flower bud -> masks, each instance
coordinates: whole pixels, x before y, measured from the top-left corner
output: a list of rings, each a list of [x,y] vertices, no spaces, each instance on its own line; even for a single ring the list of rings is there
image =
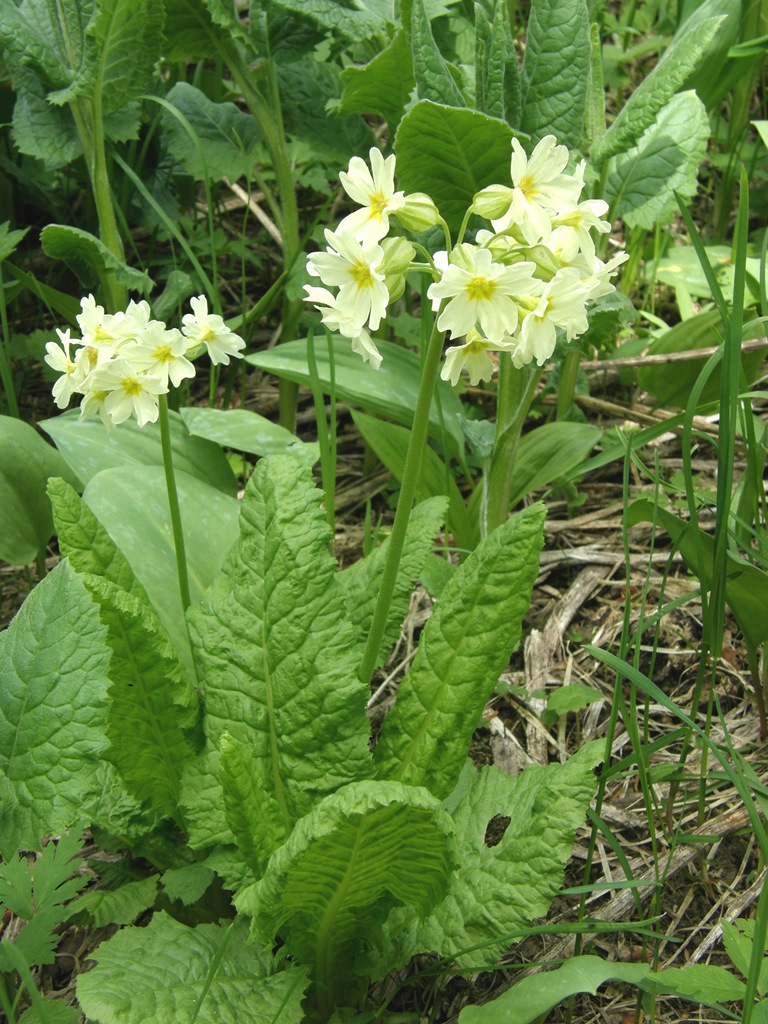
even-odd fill
[[[512,203],[513,195],[513,189],[500,184],[492,184],[483,189],[474,196],[471,210],[475,213],[488,220],[500,218],[506,215]]]
[[[389,294],[389,302],[394,301],[401,296],[405,288],[406,276],[410,265],[416,254],[414,247],[404,237],[397,236],[383,239],[380,244],[384,251],[384,255],[380,267],[380,272],[384,274],[385,283]]]
[[[396,211],[396,215],[402,224],[409,230],[416,232],[424,231],[434,226],[438,223],[440,216],[438,209],[432,199],[424,193],[413,193],[406,196],[404,205]]]

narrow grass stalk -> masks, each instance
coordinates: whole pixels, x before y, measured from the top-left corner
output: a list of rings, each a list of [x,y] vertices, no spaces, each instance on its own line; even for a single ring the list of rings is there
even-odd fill
[[[330,412],[331,419],[330,428],[326,415],[325,402],[317,366],[313,332],[310,327],[307,337],[307,356],[315,409],[318,439],[320,450],[321,474],[322,484],[325,495],[325,506],[326,518],[331,530],[335,532],[336,439],[335,418],[335,368],[331,338],[327,338],[330,372],[331,407]]]
[[[507,519],[514,475],[515,460],[521,432],[538,382],[543,370],[530,367],[516,369],[508,353],[500,352],[499,357],[499,381],[498,385],[496,431],[490,468],[483,482],[484,491],[481,518],[481,537],[486,536]]]
[[[191,603],[185,547],[178,494],[173,466],[167,396],[159,395],[159,420],[163,460],[174,544],[180,594],[183,609],[185,613]]]
[[[419,479],[424,448],[426,444],[430,409],[437,378],[437,373],[443,346],[444,333],[434,326],[427,347],[402,478],[400,494],[375,609],[360,669],[360,676],[367,684],[371,680],[385,630],[412,507]]]

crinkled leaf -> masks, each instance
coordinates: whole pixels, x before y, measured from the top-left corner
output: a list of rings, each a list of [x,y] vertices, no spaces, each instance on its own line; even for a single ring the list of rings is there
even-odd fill
[[[412,352],[395,344],[377,339],[376,343],[383,357],[380,369],[375,372],[351,350],[347,339],[333,338],[336,397],[352,402],[366,410],[411,427],[421,375],[419,357]],[[311,375],[308,368],[306,339],[282,343],[269,351],[258,352],[245,357],[245,361],[299,384],[311,384]],[[434,402],[430,411],[429,428],[430,435],[441,441],[445,435],[454,454],[458,456],[463,452],[463,436],[458,419],[462,412],[461,403],[453,388],[447,382],[437,381],[441,409]],[[315,347],[318,377],[325,393],[330,389],[330,369],[326,345],[316,342]]]
[[[600,164],[610,157],[624,152],[636,143],[643,133],[652,126],[663,109],[697,68],[723,21],[723,17],[701,18],[697,15],[689,18],[652,71],[633,92],[611,126],[593,150],[592,158]],[[672,137],[680,141],[688,135],[687,127],[681,134]]]
[[[674,97],[660,113],[657,121],[647,129],[637,146],[620,155],[612,162],[605,190],[605,199],[611,203],[614,216],[621,217],[629,226],[650,229],[657,223],[671,221],[677,210],[676,192],[688,199],[694,195],[698,186],[698,168],[705,155],[710,132],[706,110],[694,92],[687,92]]]
[[[270,0],[273,6],[291,12],[296,12],[322,29],[351,42],[361,42],[379,34],[387,27],[384,19],[365,9],[342,6],[335,0]]]
[[[432,197],[452,231],[457,231],[475,194],[486,186],[495,183],[510,185],[511,140],[513,132],[506,122],[469,109],[438,105],[428,100],[421,100],[403,118],[398,128],[394,146],[398,159],[399,185],[407,192],[425,192]]]
[[[171,900],[178,901],[187,906],[197,902],[206,892],[214,878],[215,874],[211,869],[202,864],[189,864],[182,867],[166,870],[161,877],[161,885],[167,897]]]
[[[32,426],[14,417],[0,416],[0,559],[16,564],[27,564],[44,551],[54,529],[50,501],[45,491],[49,477],[62,476],[73,482],[77,481],[59,452],[46,443]]]
[[[215,103],[196,87],[185,82],[177,82],[165,98],[181,115],[182,121],[165,107],[162,112],[161,119],[167,145],[174,158],[197,180],[211,179],[217,181],[226,177],[232,180],[252,174],[261,133],[253,116],[241,110],[232,103]]]
[[[467,549],[473,548],[477,541],[476,529],[468,513],[466,504],[451,471],[430,446],[424,446],[417,498],[426,498],[445,494],[449,501],[449,525],[459,547]],[[398,481],[402,482],[410,435],[410,429],[353,411],[353,419],[365,442]]]
[[[154,906],[157,895],[159,875],[152,875],[147,878],[127,883],[112,891],[104,889],[93,890],[83,895],[68,908],[70,916],[86,913],[95,927],[104,927],[111,924],[125,925],[134,922],[139,915]]]
[[[70,108],[55,107],[47,101],[48,87],[34,72],[9,56],[8,62],[17,96],[13,114],[13,136],[18,149],[23,153],[43,161],[47,169],[52,170],[62,167],[82,154],[82,146]]]
[[[342,88],[338,68],[332,63],[306,58],[299,61],[279,66],[277,72],[281,98],[281,108],[286,132],[309,145],[313,159],[323,159],[335,166],[345,166],[354,153],[367,159],[369,150],[375,141],[371,129],[362,117],[342,116],[334,108]]]
[[[98,473],[89,482],[84,493],[84,500],[120,549],[146,590],[151,603],[191,678],[193,674],[190,648],[180,596],[175,554],[164,471],[159,467],[128,465]],[[200,597],[221,566],[228,551],[237,536],[238,502],[196,478],[179,471],[175,473],[185,541],[190,591],[193,601]]]
[[[106,428],[100,420],[80,420],[77,412],[73,410],[51,419],[42,421],[40,425],[51,437],[69,465],[85,486],[96,473],[106,469],[123,466],[164,466],[159,424],[150,424],[140,428],[132,418],[113,430]],[[237,491],[235,478],[218,444],[203,438],[192,438],[179,413],[169,411],[172,456],[175,472],[180,470],[233,497]]]
[[[404,30],[399,30],[389,44],[372,60],[364,66],[351,66],[343,70],[340,75],[343,91],[338,111],[341,115],[360,114],[377,114],[387,121],[390,131],[394,131],[402,118],[404,109],[415,86],[412,63]]]
[[[19,64],[30,69],[48,88],[66,85],[71,78],[72,68],[60,52],[60,38],[56,34],[46,5],[39,0],[27,0],[23,3],[18,3],[14,0],[0,0],[0,47],[5,51],[11,65]],[[73,34],[73,46],[78,47],[80,34],[76,30]],[[78,55],[75,49],[73,56],[77,62]]]
[[[435,537],[445,519],[446,503],[445,498],[437,497],[421,502],[412,510],[385,632],[376,664],[383,663],[400,634],[402,623],[407,613],[414,585],[432,548]],[[349,619],[356,628],[361,641],[364,642],[370,628],[390,539],[386,539],[367,556],[345,570],[339,578],[346,597]]]
[[[165,33],[167,39],[165,57],[170,61],[197,61],[213,56],[216,51],[217,41],[220,31],[213,23],[204,3],[199,0],[163,0],[166,12]]]
[[[614,963],[595,956],[578,956],[554,969],[525,978],[511,987],[498,998],[482,1005],[464,1007],[459,1014],[459,1024],[534,1024],[556,1006],[576,994],[586,991],[594,995],[602,984],[611,980],[638,985],[650,971],[649,965]]]
[[[115,256],[101,240],[89,232],[79,228],[58,224],[49,224],[42,230],[40,237],[42,248],[46,255],[55,259],[61,259],[87,280],[106,271],[113,277],[116,282],[147,296],[153,287],[153,283],[147,274],[130,267]]]
[[[89,577],[84,581],[99,604],[101,620],[107,628],[107,642],[111,650],[108,728],[110,746],[105,755],[118,769],[129,790],[158,814],[170,818],[177,817],[183,767],[193,755],[195,748],[190,732],[196,721],[196,702],[174,651],[153,616],[147,613],[142,603],[104,579]]]
[[[727,568],[726,599],[740,627],[749,646],[754,650],[762,643],[768,641],[768,572],[727,553]],[[672,513],[655,505],[648,499],[639,499],[629,507],[626,518],[629,526],[645,521],[657,523],[665,529],[676,543],[688,567],[700,580],[704,588],[711,589],[714,557],[714,539],[700,530],[696,524],[684,522]]]
[[[35,849],[41,835],[57,834],[72,824],[81,812],[81,801],[106,744],[105,727],[109,653],[97,607],[66,560],[36,586],[7,630],[0,635],[0,851],[7,859],[19,849]]]
[[[81,1016],[79,1009],[57,998],[43,998],[42,1002],[44,1007],[45,1017],[40,1015],[34,1005],[24,1012],[19,1019],[18,1024],[80,1024]]]
[[[554,134],[560,142],[571,148],[576,148],[582,143],[590,51],[589,32],[589,17],[586,0],[534,0],[531,5],[526,38],[526,46],[521,78],[522,127],[534,143],[549,134]]]
[[[506,69],[511,60],[515,62],[515,56],[508,37],[506,5],[500,0],[496,0],[492,10],[491,21],[480,3],[475,2],[475,67],[476,107],[484,113],[499,118],[505,118],[505,85]]]
[[[71,565],[81,574],[90,574],[104,579],[130,594],[139,601],[148,603],[146,592],[135,576],[129,564],[100,523],[73,487],[60,477],[49,478],[47,490],[52,505],[59,549],[62,556],[68,558]]]
[[[25,855],[9,857],[0,867],[0,907],[7,909],[26,922],[13,939],[13,943],[28,965],[53,964],[59,937],[53,930],[70,915],[70,908],[62,906],[74,897],[87,881],[87,877],[75,875],[84,862],[77,855],[82,845],[80,831],[73,830],[59,839],[58,843],[50,842],[31,864]],[[0,948],[0,970],[7,973],[15,968],[1,943]]]
[[[313,465],[319,460],[319,445],[315,442],[305,443],[284,427],[251,410],[241,409],[224,410],[204,407],[185,407],[180,410],[185,426],[191,435],[204,438],[221,445],[259,456],[289,453]]]
[[[434,38],[423,0],[412,0],[410,41],[412,65],[419,99],[426,99],[449,106],[466,107],[465,102],[446,62]]]
[[[182,782],[182,803],[188,842],[192,849],[204,849],[216,846],[235,848],[235,839],[227,822],[220,778],[220,750],[209,743],[201,754],[185,766]],[[236,849],[238,860],[243,861],[242,854]]]
[[[232,932],[216,924],[205,924],[192,929],[159,912],[145,928],[125,928],[91,954],[98,966],[78,978],[77,998],[88,1019],[101,1024],[148,1024],[152,1021],[191,1024],[199,1001],[203,998],[195,1024],[299,1024],[305,1018],[300,1004],[306,987],[305,971],[293,968],[272,975],[265,957],[246,944],[245,928],[235,924]]]
[[[256,879],[261,877],[272,853],[286,838],[286,828],[276,798],[265,788],[263,776],[259,769],[259,765],[249,748],[226,733],[221,740],[220,780],[223,792],[224,806],[227,821],[245,861],[251,869]]]
[[[521,636],[522,619],[528,609],[531,590],[538,571],[538,557],[543,541],[544,508],[540,503],[527,508],[495,530],[467,557],[444,589],[420,638],[419,649],[409,672],[401,684],[395,706],[385,720],[375,754],[380,776],[427,788],[441,798],[447,796],[455,786],[465,761],[473,732],[486,703]]]
[[[216,742],[225,731],[250,748],[258,764],[265,790],[276,798],[286,829],[326,794],[371,770],[365,709],[367,692],[357,675],[360,652],[354,630],[346,620],[346,606],[333,557],[327,550],[329,531],[321,503],[321,492],[312,485],[310,471],[290,456],[272,456],[260,461],[247,486],[241,513],[240,538],[201,603],[190,609],[189,621],[199,678],[204,684],[207,737]]]
[[[585,746],[565,764],[529,767],[518,777],[510,777],[493,765],[479,771],[467,761],[458,786],[445,803],[458,829],[460,871],[455,876],[449,895],[417,929],[416,948],[456,958],[458,965],[468,967],[478,964],[478,956],[489,965],[522,935],[508,938],[507,934],[524,929],[546,914],[562,883],[564,870],[571,853],[576,831],[583,823],[597,784],[594,769],[604,754],[604,744],[597,742]],[[497,815],[511,817],[510,824],[497,846],[485,845],[486,826]],[[463,955],[461,951],[482,943],[482,952],[474,951]],[[389,927],[397,934],[399,929],[396,918]]]
[[[297,823],[287,842],[274,853],[263,879],[243,895],[240,906],[254,912],[253,932],[267,945],[279,934],[289,950],[300,962],[315,966],[315,981],[331,990],[342,989],[349,974],[365,973],[365,948],[379,946],[382,922],[392,907],[403,904],[423,916],[443,897],[449,883],[454,858],[451,821],[438,801],[424,789],[387,782],[355,782],[328,797]]]

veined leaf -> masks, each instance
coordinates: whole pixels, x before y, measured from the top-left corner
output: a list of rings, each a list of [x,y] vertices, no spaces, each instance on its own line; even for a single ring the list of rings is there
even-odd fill
[[[263,879],[243,895],[240,905],[254,912],[253,931],[268,946],[278,934],[298,961],[312,966],[321,999],[332,1003],[337,990],[349,989],[349,975],[366,974],[366,947],[378,947],[382,923],[393,906],[404,905],[423,916],[444,896],[453,865],[452,825],[440,803],[424,789],[387,782],[357,781],[327,797],[296,825],[287,842],[274,853]]]
[[[67,908],[70,917],[80,914],[86,914],[95,927],[104,927],[110,924],[131,924],[143,912],[153,907],[157,894],[159,875],[155,874],[146,878],[127,883],[114,890],[100,889],[90,890]]]
[[[362,42],[386,30],[386,20],[368,10],[341,6],[334,0],[270,0],[274,6],[290,12],[294,12],[314,23],[325,32],[329,32],[351,42]]]
[[[145,590],[134,574],[127,561],[99,522],[71,485],[61,478],[49,478],[47,491],[52,504],[59,551],[80,574],[90,574],[105,579],[149,606],[149,601]]]
[[[180,410],[185,426],[191,435],[215,442],[220,445],[234,448],[247,453],[260,456],[289,453],[313,465],[319,460],[319,445],[315,442],[302,442],[297,436],[278,424],[250,410],[242,409],[225,410],[201,407],[185,407]]]
[[[412,0],[410,44],[411,48],[412,64],[419,99],[426,99],[451,106],[462,107],[466,105],[459,89],[435,41],[423,0]]]
[[[648,128],[636,146],[619,155],[612,163],[605,189],[605,198],[610,203],[614,216],[622,217],[629,226],[650,229],[657,223],[671,220],[677,210],[676,192],[688,199],[694,195],[698,186],[697,172],[705,153],[710,132],[709,121],[705,108],[694,92],[678,94],[664,107],[655,123]]]
[[[275,974],[268,957],[246,944],[246,927],[235,922],[228,929],[212,923],[189,928],[163,913],[157,913],[147,927],[125,929],[98,947],[92,957],[97,963],[96,968],[78,977],[77,998],[88,1019],[101,1024],[149,1024],[152,1020],[184,1024],[232,1024],[299,1024],[305,1018],[300,1004],[306,988],[306,971],[294,967]]]
[[[105,756],[115,764],[130,791],[162,817],[177,818],[180,793],[180,778],[185,764],[192,756],[195,747],[188,734],[198,718],[193,694],[170,643],[140,602],[104,579],[89,577],[84,581],[98,602],[102,622],[107,628],[107,642],[111,650],[108,728],[110,746]]]
[[[219,30],[213,23],[204,3],[199,0],[163,0],[166,11],[165,33],[167,40],[165,56],[169,61],[198,61],[212,56],[216,49]]]
[[[0,416],[0,559],[15,564],[27,564],[43,553],[53,532],[53,521],[50,502],[46,492],[47,481],[51,477],[63,476],[74,483],[76,479],[59,452],[46,443],[34,428],[22,420],[7,416]]]
[[[363,67],[353,66],[344,69],[340,76],[344,91],[337,112],[342,115],[359,114],[378,114],[387,121],[390,131],[394,131],[402,118],[404,109],[415,86],[412,63],[404,31],[399,30],[388,45]]]
[[[554,134],[560,142],[571,148],[578,148],[583,138],[590,50],[589,33],[589,17],[586,0],[532,0],[526,38],[526,48],[521,77],[522,129],[530,135],[533,144],[548,134]]]
[[[105,630],[99,619],[97,606],[65,560],[36,586],[7,630],[0,637],[0,852],[7,860],[19,849],[36,849],[41,835],[57,834],[74,823],[81,811],[82,800],[107,741],[105,735],[109,656]]]
[[[167,144],[174,157],[197,180],[210,179],[217,182],[225,177],[235,180],[243,176],[252,174],[261,133],[254,117],[242,111],[232,103],[215,103],[196,87],[185,82],[177,82],[165,98],[181,116],[182,120],[166,108],[162,111],[161,120]]]
[[[49,87],[62,87],[70,81],[73,69],[62,57],[46,6],[38,1],[19,4],[12,0],[0,0],[0,45],[12,65],[18,64],[31,69]],[[74,32],[73,44],[78,47],[80,33]],[[73,55],[76,61],[79,55],[75,49]]]
[[[488,17],[481,3],[475,2],[475,42],[476,54],[475,67],[476,89],[476,106],[484,113],[499,118],[505,118],[505,83],[506,69],[510,62],[515,62],[516,58],[508,37],[506,5],[500,0],[494,0],[492,22]]]
[[[486,702],[521,635],[522,618],[528,609],[530,593],[538,571],[538,555],[543,542],[544,507],[538,503],[524,510],[491,533],[462,564],[445,587],[420,638],[418,652],[409,673],[401,683],[395,706],[385,720],[375,756],[380,776],[427,788],[440,798],[448,795],[458,780],[476,726]]]
[[[516,940],[505,938],[508,933],[523,929],[548,912],[552,900],[562,885],[564,869],[572,851],[576,830],[582,825],[596,786],[595,767],[601,761],[605,745],[597,741],[584,747],[566,763],[528,767],[520,776],[510,777],[492,765],[479,771],[467,761],[460,782],[445,804],[458,829],[460,872],[455,875],[449,895],[422,924],[416,926],[416,937],[412,940],[396,916],[388,925],[389,933],[415,945],[418,950],[436,950],[444,956],[454,957],[460,966],[472,967],[483,961],[490,966]],[[491,848],[485,844],[486,829],[491,819],[499,814],[512,819],[499,843]],[[461,951],[481,944],[483,948],[462,955]]]
[[[659,114],[695,70],[724,20],[724,17],[702,18],[695,16],[689,18],[653,70],[633,92],[611,126],[593,150],[592,158],[600,164],[612,156],[624,152],[635,143],[646,130],[651,127]],[[679,142],[688,135],[687,127],[682,135],[672,135]]]
[[[221,741],[220,779],[223,793],[226,818],[240,850],[256,879],[261,878],[272,853],[286,838],[285,824],[281,816],[280,808],[272,794],[266,791],[258,763],[249,748],[225,732]]]
[[[43,250],[49,257],[62,260],[76,271],[85,269],[99,272],[106,271],[113,276],[116,282],[145,295],[151,291],[153,283],[147,274],[130,267],[118,259],[99,238],[82,229],[58,224],[49,224],[42,231],[40,237]]]
[[[403,621],[407,613],[414,585],[432,548],[435,537],[445,519],[446,501],[440,496],[420,503],[412,510],[385,632],[376,664],[382,664],[386,659],[392,646],[399,637]],[[371,623],[390,540],[389,537],[366,557],[352,565],[339,575],[339,579],[346,596],[349,619],[357,629],[361,643],[365,642]]]
[[[37,1009],[34,1005],[27,1009],[18,1020],[18,1024],[79,1024],[81,1017],[79,1009],[54,997],[42,997],[42,1005],[45,1016],[41,1016]]]
[[[166,870],[161,877],[162,888],[169,899],[181,902],[184,906],[188,906],[198,901],[208,889],[215,876],[212,870],[199,863],[185,865],[181,867]]]
[[[266,790],[277,800],[286,830],[324,795],[372,771],[365,708],[368,692],[358,679],[360,650],[353,627],[346,621],[346,606],[334,559],[328,551],[329,530],[321,504],[321,492],[312,485],[310,470],[290,456],[273,456],[260,461],[246,489],[241,512],[240,538],[200,604],[189,610],[189,625],[206,707],[206,734],[216,744],[226,731],[252,751]]]
[[[493,183],[511,185],[510,174],[512,129],[506,122],[469,109],[439,105],[428,100],[420,100],[403,118],[398,128],[394,146],[398,159],[399,184],[407,192],[425,192],[432,197],[452,231],[457,231],[476,192]]]
[[[49,170],[59,169],[82,154],[82,146],[71,111],[67,108],[58,108],[47,101],[48,87],[33,71],[9,55],[8,62],[17,96],[13,114],[13,138],[21,152],[42,161]]]

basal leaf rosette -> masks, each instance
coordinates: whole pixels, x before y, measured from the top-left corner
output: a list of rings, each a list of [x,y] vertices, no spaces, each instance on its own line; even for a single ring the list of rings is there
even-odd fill
[[[253,936],[268,946],[278,935],[297,962],[309,965],[321,1005],[333,1006],[340,991],[350,991],[350,978],[359,975],[363,987],[369,965],[368,950],[381,946],[383,922],[395,906],[409,906],[421,919],[446,896],[455,862],[453,826],[441,803],[426,790],[394,782],[364,781],[352,783],[323,800],[311,813],[298,821],[286,843],[275,851],[261,880],[240,896],[238,908],[253,914]]]
[[[378,370],[382,357],[372,337],[405,287],[407,273],[418,272],[433,278],[427,293],[437,317],[437,327],[456,343],[447,348],[441,376],[456,386],[464,369],[473,385],[491,379],[496,362],[490,353],[508,352],[517,369],[534,362],[541,367],[552,357],[559,338],[570,343],[588,330],[588,304],[613,290],[611,279],[628,254],[619,252],[606,263],[596,253],[595,236],[610,232],[605,200],[583,199],[585,162],[568,171],[571,154],[550,135],[540,140],[529,156],[516,138],[511,140],[510,185],[490,184],[477,193],[467,212],[455,243],[433,200],[425,193],[406,194],[395,189],[395,156],[384,158],[377,148],[370,150],[371,169],[357,156],[339,177],[348,196],[360,207],[342,220],[336,231],[325,230],[326,250],[308,256],[307,270],[324,286],[305,285],[307,300],[313,303],[326,327],[350,339],[353,350]],[[417,234],[437,225],[444,229],[446,249],[431,253],[418,238],[395,247],[392,232],[395,224]],[[483,218],[490,223],[466,239],[471,218]]]

